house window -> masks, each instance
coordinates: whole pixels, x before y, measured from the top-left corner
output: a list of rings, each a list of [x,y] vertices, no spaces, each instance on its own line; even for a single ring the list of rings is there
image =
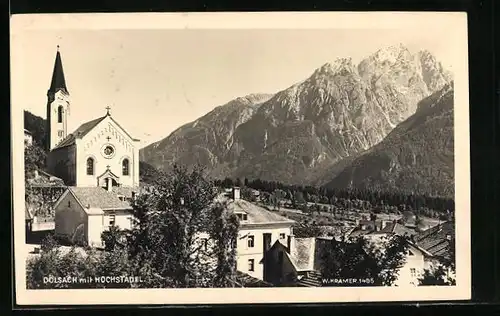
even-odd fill
[[[416,269],[414,268],[410,268],[410,273],[412,278],[416,277]]]
[[[62,123],[63,119],[63,106],[59,106],[58,109],[58,123]]]
[[[63,137],[63,132],[64,131],[60,130],[58,132],[58,137]]]
[[[207,238],[203,238],[202,241],[202,246],[205,252],[206,251],[208,250],[208,240]]]
[[[68,207],[71,207],[71,201],[68,201]]]
[[[115,215],[110,215],[109,220],[109,226],[114,226],[115,224]]]
[[[279,238],[281,239],[285,239],[285,233],[280,233]]]
[[[254,259],[249,259],[248,262],[249,266],[248,267],[248,271],[254,271]]]
[[[247,214],[242,214],[242,220],[246,221],[247,219]]]
[[[130,175],[129,174],[129,161],[128,159],[124,159],[122,162],[122,174],[126,176]]]
[[[87,161],[87,175],[94,175],[94,159],[92,158],[88,158]]]
[[[252,235],[248,236],[248,246],[249,248],[253,248],[254,246],[254,237],[255,236]]]

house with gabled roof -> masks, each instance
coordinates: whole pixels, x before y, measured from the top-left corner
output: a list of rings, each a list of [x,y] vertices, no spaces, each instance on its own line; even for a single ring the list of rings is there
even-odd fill
[[[131,212],[132,208],[130,202],[133,198],[133,190],[128,197],[125,192],[115,192],[99,187],[68,187],[54,205],[55,211],[55,236],[72,244],[81,243],[96,247],[102,247],[101,233],[113,226],[117,226],[121,229],[130,229],[132,226],[132,217]]]
[[[266,269],[269,273],[264,280],[278,286],[300,286],[312,287],[323,286],[324,281],[321,274],[323,267],[322,256],[325,250],[327,252],[331,241],[335,238],[336,242],[344,243],[348,248],[350,244],[355,245],[350,238],[320,237],[294,238],[292,235],[288,240],[286,245],[276,242],[266,253],[263,261]],[[402,287],[407,286],[419,286],[418,278],[421,276],[426,266],[427,260],[433,256],[427,251],[408,239],[407,250],[404,263],[398,268],[397,277],[393,285]],[[374,234],[356,235],[353,238],[363,237],[372,245],[376,247],[383,247],[384,238],[394,235],[388,227],[387,232]],[[360,275],[358,280],[363,280],[365,276]]]
[[[455,225],[453,221],[449,221],[447,222],[441,223],[422,232],[415,236],[415,242],[421,247],[432,254],[434,258],[439,259],[449,259],[450,251],[450,247],[454,247],[453,243],[455,238]]]
[[[293,234],[292,225],[296,222],[277,213],[251,202],[244,200],[240,198],[240,189],[236,187],[230,193],[229,198],[222,196],[220,198],[226,201],[228,210],[232,212],[238,216],[240,223],[237,242],[237,270],[260,280],[264,280],[266,272],[263,263],[264,253],[276,242],[280,242],[286,244],[287,238]]]

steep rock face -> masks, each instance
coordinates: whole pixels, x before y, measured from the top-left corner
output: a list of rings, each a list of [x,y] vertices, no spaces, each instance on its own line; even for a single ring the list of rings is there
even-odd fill
[[[216,108],[204,116],[193,122],[183,125],[166,138],[143,148],[140,152],[140,159],[161,170],[168,171],[174,163],[189,166],[199,164],[203,165],[216,176],[220,174],[225,174],[225,158],[231,150],[237,150],[237,145],[234,145],[234,133],[237,128],[251,118],[262,102],[267,100],[272,96],[265,94],[253,94],[244,97],[240,97]]]
[[[380,50],[357,65],[349,58],[342,58],[318,68],[309,78],[271,96],[253,96],[234,100],[194,122],[184,125],[165,139],[147,147],[141,152],[141,159],[165,171],[174,163],[191,166],[195,163],[205,164],[213,177],[242,177],[281,181],[287,183],[313,183],[339,161],[366,150],[377,144],[397,125],[415,112],[418,102],[445,84],[447,79],[441,67],[434,58],[421,52],[412,55],[402,44]]]
[[[443,196],[453,198],[454,194],[454,126],[453,115],[454,93],[452,82],[419,103],[417,112],[399,125],[380,143],[358,157],[326,186],[331,187],[351,187],[401,191],[411,193]]]

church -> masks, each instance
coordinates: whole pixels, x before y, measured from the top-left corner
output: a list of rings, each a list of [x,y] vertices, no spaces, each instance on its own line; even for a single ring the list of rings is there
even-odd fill
[[[47,144],[49,153],[47,159],[47,166],[50,173],[62,179],[68,186],[87,187],[135,187],[139,186],[139,140],[132,137],[111,115],[109,107],[104,115],[82,124],[74,131],[68,134],[68,122],[70,115],[71,102],[63,70],[61,55],[58,49],[56,56],[54,68],[50,87],[47,94],[48,98],[47,107]]]
[[[47,165],[49,173],[63,180],[67,188],[54,205],[55,215],[55,234],[72,242],[82,241],[90,245],[101,245],[101,232],[112,226],[118,226],[125,229],[130,227],[131,217],[129,200],[133,197],[139,186],[139,140],[132,137],[112,116],[108,106],[105,114],[82,124],[72,132],[68,134],[68,122],[70,118],[71,100],[63,69],[61,54],[58,46],[50,87],[47,93],[47,144],[48,148]]]

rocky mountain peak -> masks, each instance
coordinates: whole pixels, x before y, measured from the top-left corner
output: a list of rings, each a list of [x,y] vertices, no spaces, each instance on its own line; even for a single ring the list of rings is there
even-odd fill
[[[412,54],[402,43],[379,50],[356,65],[351,58],[339,58],[314,70],[311,76],[275,94],[252,94],[237,98],[217,108],[195,121],[187,124],[155,146],[149,146],[141,151],[141,159],[160,169],[168,170],[174,162],[190,166],[200,162],[207,167],[211,175],[217,178],[230,177],[242,177],[281,181],[287,183],[310,183],[326,172],[330,166],[362,152],[378,144],[399,124],[415,113],[419,102],[448,83],[446,75],[432,54],[425,52]]]
[[[242,97],[238,97],[234,100],[233,101],[238,103],[242,105],[253,105],[257,104],[262,103],[270,99],[273,95],[274,94],[257,93],[253,93]]]
[[[387,62],[393,64],[398,61],[407,60],[411,59],[411,53],[406,46],[401,43],[396,45],[389,46],[381,49],[374,53],[370,58],[377,61],[382,63]]]
[[[422,50],[417,53],[417,57],[419,60],[421,67],[422,75],[423,79],[426,83],[430,90],[436,91],[453,80],[451,72],[445,69],[440,62],[438,62],[435,56],[427,50]]]

